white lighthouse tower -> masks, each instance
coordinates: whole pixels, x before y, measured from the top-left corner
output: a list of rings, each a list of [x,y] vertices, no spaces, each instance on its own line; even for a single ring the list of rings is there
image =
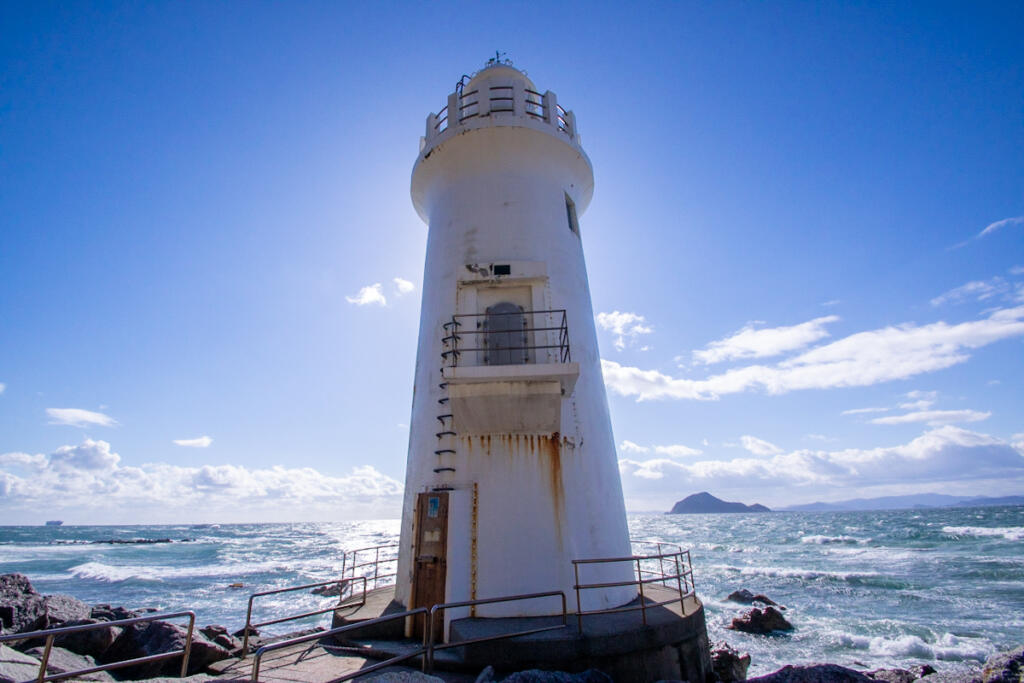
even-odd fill
[[[593,167],[582,148],[573,113],[561,107],[552,91],[540,92],[525,73],[496,59],[449,95],[441,114],[430,114],[412,175],[411,194],[416,210],[429,227],[395,600],[408,607],[563,589],[575,610],[573,559],[630,556],[630,542],[599,354],[578,218],[593,196]],[[552,601],[517,601],[481,606],[476,616],[530,616],[561,611]],[[611,608],[629,602],[638,595],[635,584],[588,591],[581,597],[585,609]],[[633,577],[629,564],[596,565],[587,578],[594,581],[629,583]]]

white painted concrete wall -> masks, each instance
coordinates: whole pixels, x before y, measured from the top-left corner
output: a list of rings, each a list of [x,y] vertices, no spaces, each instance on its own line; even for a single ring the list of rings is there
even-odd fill
[[[568,226],[565,196],[569,196],[582,215],[593,193],[593,168],[579,144],[572,113],[560,114],[553,93],[544,93],[545,108],[528,105],[546,117],[529,116],[523,103],[534,86],[515,68],[499,66],[483,70],[465,88],[465,92],[517,93],[517,112],[493,112],[457,123],[449,115],[458,98],[449,98],[448,129],[430,132],[437,116],[428,117],[428,132],[412,174],[412,195],[417,210],[429,227],[398,572],[397,599],[408,605],[413,567],[415,494],[440,486],[478,493],[476,523],[452,519],[449,526],[448,600],[464,599],[466,570],[456,558],[470,558],[476,598],[563,589],[575,609],[573,558],[630,556],[628,531],[581,240]],[[578,364],[578,378],[560,402],[560,433],[462,433],[448,440],[457,453],[438,457],[439,414],[449,412],[437,400],[449,394],[442,387],[443,325],[456,313],[477,312],[496,287],[526,287],[535,309],[566,309],[572,362]],[[480,617],[556,613],[557,600],[480,607]],[[582,600],[585,610],[620,605],[636,597],[635,586],[587,591]],[[626,564],[588,566],[582,578],[587,582],[632,580],[632,567]],[[491,276],[485,265],[516,264],[510,276]],[[465,515],[466,505],[451,505],[450,516]],[[432,471],[440,464],[456,468],[454,473]],[[463,532],[476,528],[476,554],[471,552],[474,539]]]

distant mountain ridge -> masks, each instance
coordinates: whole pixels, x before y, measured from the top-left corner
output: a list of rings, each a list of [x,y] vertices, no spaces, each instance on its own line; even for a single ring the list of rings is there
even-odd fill
[[[701,492],[689,496],[677,502],[667,514],[731,513],[754,512],[770,512],[770,509],[760,504],[748,505],[741,503],[724,501],[706,492]]]
[[[1009,505],[1024,505],[1024,496],[984,497],[958,496],[932,493],[898,496],[891,496],[872,498],[859,498],[829,503],[821,502],[785,507],[782,511],[845,511],[929,508],[954,507],[975,507]]]

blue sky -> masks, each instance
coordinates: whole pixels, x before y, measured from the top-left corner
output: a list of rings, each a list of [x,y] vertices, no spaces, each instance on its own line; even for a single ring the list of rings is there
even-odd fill
[[[8,3],[0,8],[0,516],[12,523],[35,523],[53,515],[80,522],[292,520],[398,516],[404,470],[426,230],[408,200],[409,176],[427,114],[442,107],[456,80],[500,49],[575,114],[597,178],[594,199],[581,224],[628,507],[659,511],[693,491],[773,505],[917,491],[992,495],[1024,492],[1024,300],[1024,13],[1012,3],[968,4],[504,3]]]

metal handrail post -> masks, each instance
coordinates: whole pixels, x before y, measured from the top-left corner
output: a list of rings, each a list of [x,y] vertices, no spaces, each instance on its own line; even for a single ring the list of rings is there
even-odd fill
[[[195,613],[190,613],[189,618],[189,622],[184,650],[180,678],[186,678],[187,674],[195,622]]]
[[[637,571],[637,576],[639,588],[640,605],[642,616],[643,624],[647,625],[646,609],[644,591],[642,577],[640,573],[640,561],[639,557],[636,561]]]
[[[247,656],[250,633],[251,618],[253,602],[256,596],[255,594],[249,596],[246,620],[244,628],[243,644],[242,649],[242,654],[241,658],[243,659]]]
[[[53,633],[47,636],[43,657],[41,661],[37,681],[37,683],[44,683],[46,678],[46,673],[53,642],[55,637]]]
[[[578,625],[578,630],[581,636],[583,634],[582,615],[582,606],[580,596],[579,563],[574,563],[575,578],[575,582],[574,586],[577,600],[577,610],[576,610]]]

